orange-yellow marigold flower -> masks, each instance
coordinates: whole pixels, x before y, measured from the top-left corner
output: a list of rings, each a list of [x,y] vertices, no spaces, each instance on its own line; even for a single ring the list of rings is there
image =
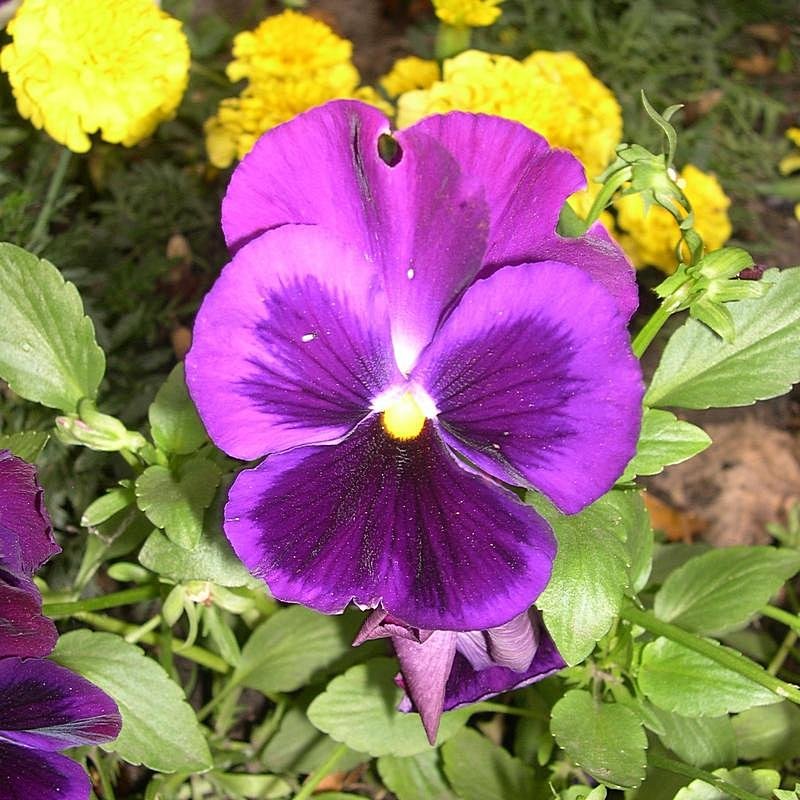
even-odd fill
[[[409,91],[427,89],[440,78],[440,70],[436,61],[423,59],[416,56],[408,56],[399,59],[394,63],[390,71],[379,79],[379,83],[389,96],[394,98]]]
[[[165,13],[149,0],[25,0],[7,28],[13,40],[0,54],[0,67],[8,74],[20,114],[73,151],[84,152],[90,149],[89,134],[98,132],[105,141],[131,146],[150,134],[161,121],[170,117],[180,102],[187,84],[190,59],[189,47],[180,22]]]
[[[490,25],[495,22],[501,13],[500,5],[504,0],[433,0],[434,8],[439,19],[443,22],[456,27],[481,27]]]

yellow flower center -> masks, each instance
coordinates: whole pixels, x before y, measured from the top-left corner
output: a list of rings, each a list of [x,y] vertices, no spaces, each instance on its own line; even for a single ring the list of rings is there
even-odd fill
[[[406,392],[383,411],[381,422],[384,428],[389,435],[401,441],[409,440],[417,437],[423,429],[426,419],[425,414],[414,397],[410,392]]]

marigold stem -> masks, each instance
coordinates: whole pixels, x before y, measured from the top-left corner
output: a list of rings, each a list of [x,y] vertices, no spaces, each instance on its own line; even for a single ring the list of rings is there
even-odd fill
[[[633,623],[658,636],[663,636],[733,671],[771,691],[778,696],[800,705],[800,687],[781,680],[770,674],[760,665],[737,652],[712,641],[705,639],[672,624],[660,620],[650,612],[629,605],[623,608],[620,614],[621,618]]]
[[[763,800],[760,797],[720,778],[711,773],[676,760],[664,757],[653,753],[648,753],[648,765],[667,771],[694,779],[698,779],[739,800]]]

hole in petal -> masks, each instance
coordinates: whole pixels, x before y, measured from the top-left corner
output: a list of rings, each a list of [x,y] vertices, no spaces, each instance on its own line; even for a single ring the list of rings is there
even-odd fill
[[[403,155],[401,145],[389,134],[381,134],[378,139],[378,155],[388,166],[393,167],[399,163]]]

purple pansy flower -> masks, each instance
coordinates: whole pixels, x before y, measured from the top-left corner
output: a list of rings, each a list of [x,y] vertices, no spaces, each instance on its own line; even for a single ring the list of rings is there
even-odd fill
[[[201,305],[186,368],[189,389],[212,438],[226,453],[241,459],[269,458],[236,477],[225,510],[225,531],[241,559],[281,600],[303,603],[326,613],[339,613],[351,600],[362,607],[382,607],[414,628],[470,631],[497,627],[527,610],[549,580],[556,544],[548,524],[499,482],[537,488],[565,512],[575,513],[611,488],[634,452],[641,417],[642,381],[625,326],[637,302],[633,268],[599,224],[581,239],[562,239],[555,230],[562,205],[585,181],[579,162],[518,123],[488,116],[454,113],[426,119],[389,139],[389,122],[376,109],[353,101],[337,101],[312,110],[265,134],[235,171],[223,204],[223,228],[234,257]]]
[[[399,685],[405,690],[406,696],[400,706],[401,711],[415,710],[419,713],[429,741],[434,745],[441,715],[445,711],[482,700],[500,693],[525,686],[555,673],[566,666],[535,610],[524,612],[505,624],[488,630],[459,632],[446,630],[422,630],[411,627],[378,609],[369,616],[354,643],[358,645],[369,639],[390,638],[400,663]]]
[[[70,747],[96,744],[114,739],[120,733],[121,721],[116,703],[101,690],[82,677],[59,665],[42,658],[51,652],[57,637],[55,625],[41,614],[41,596],[31,578],[48,558],[61,551],[53,537],[51,524],[43,503],[42,491],[37,481],[35,468],[6,451],[0,451],[0,785],[7,800],[87,800],[92,786],[82,765],[57,752]]]

